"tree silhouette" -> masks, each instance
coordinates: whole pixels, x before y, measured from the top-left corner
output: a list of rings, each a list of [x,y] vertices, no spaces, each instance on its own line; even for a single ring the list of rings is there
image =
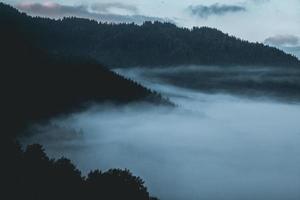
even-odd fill
[[[23,152],[17,142],[6,142],[5,151],[8,156],[2,161],[6,165],[5,172],[6,176],[2,176],[1,183],[4,188],[2,195],[7,195],[5,199],[34,199],[38,200],[43,199],[48,200],[56,199],[61,200],[98,199],[121,200],[145,200],[156,199],[149,196],[143,180],[139,177],[133,175],[129,170],[115,169],[111,169],[105,172],[99,170],[95,170],[88,173],[87,177],[82,176],[81,173],[69,159],[63,157],[57,160],[51,159],[47,156],[42,146],[38,144],[29,145]]]

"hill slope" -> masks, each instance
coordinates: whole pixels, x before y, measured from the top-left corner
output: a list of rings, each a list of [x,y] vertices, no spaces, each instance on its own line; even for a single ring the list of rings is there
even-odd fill
[[[300,66],[300,61],[295,57],[275,48],[266,46],[259,43],[251,43],[225,34],[218,30],[206,27],[189,29],[183,28],[179,28],[174,25],[169,23],[151,22],[146,22],[140,26],[133,24],[106,24],[86,19],[72,18],[67,18],[60,20],[55,20],[37,17],[33,18],[19,12],[13,8],[0,4],[1,17],[6,16],[8,21],[13,21],[19,25],[21,31],[25,34],[31,35],[36,44],[54,54],[69,56],[72,55],[90,57],[110,67],[133,66],[159,66],[182,65],[198,64],[213,65],[247,65],[282,66]]]
[[[91,102],[104,102],[109,101],[119,104],[142,100],[157,103],[169,103],[157,93],[145,88],[137,83],[120,76],[115,73],[110,71],[89,58],[70,56],[49,56],[47,52],[42,48],[37,47],[34,43],[31,34],[23,34],[25,30],[20,28],[16,22],[10,19],[17,16],[23,17],[9,7],[4,7],[1,5],[0,23],[2,28],[0,34],[0,65],[1,93],[1,119],[4,119],[1,126],[2,134],[14,135],[10,133],[18,130],[32,121],[44,119],[70,111],[74,111]],[[1,15],[6,12],[6,18]],[[3,13],[3,9],[7,9]]]

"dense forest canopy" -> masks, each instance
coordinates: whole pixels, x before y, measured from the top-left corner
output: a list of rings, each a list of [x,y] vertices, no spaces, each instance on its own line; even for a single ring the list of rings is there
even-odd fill
[[[35,35],[20,25],[24,23],[18,20],[28,17],[10,7],[0,3],[0,23],[1,27],[0,36],[0,69],[1,91],[1,107],[0,144],[2,151],[1,178],[0,182],[2,189],[1,198],[14,200],[21,199],[59,199],[63,200],[90,199],[105,199],[118,200],[122,199],[143,200],[156,200],[150,197],[143,180],[139,177],[133,175],[129,170],[113,169],[105,171],[95,170],[86,175],[82,174],[68,158],[54,159],[48,158],[42,146],[38,144],[30,145],[23,150],[15,140],[30,124],[47,120],[60,114],[68,113],[79,110],[91,102],[111,102],[115,104],[123,104],[140,101],[146,101],[150,103],[166,104],[171,105],[169,101],[162,98],[160,94],[150,90],[131,80],[127,79],[112,72],[92,59],[84,56],[49,54],[48,50],[41,46],[36,45]]]
[[[117,24],[99,23],[93,20],[77,18],[73,17],[56,20],[38,17],[31,17],[19,12],[15,9],[1,4],[0,8],[2,21],[12,22],[18,25],[22,34],[31,36],[36,45],[47,50],[52,54],[57,55],[74,56],[82,56],[92,58],[105,65],[110,67],[143,66],[159,66],[182,65],[198,64],[213,65],[247,65],[292,66],[300,66],[300,61],[294,56],[287,54],[280,50],[260,43],[251,43],[223,33],[216,29],[205,27],[189,29],[185,28],[180,28],[173,24],[165,22],[146,22],[141,26],[134,24]],[[2,28],[6,27],[2,23]]]
[[[133,175],[129,170],[115,169],[110,169],[106,171],[94,170],[90,171],[87,175],[83,175],[69,159],[63,157],[57,160],[49,158],[41,145],[37,144],[28,145],[24,151],[17,142],[5,142],[1,141],[1,146],[5,153],[2,157],[1,172],[2,174],[0,182],[2,187],[1,198],[15,200],[20,199],[51,200],[55,199],[60,200],[104,199],[117,200],[157,200],[157,198],[150,197],[143,180],[139,177]]]
[[[30,29],[24,29],[14,19],[26,17],[25,15],[21,15],[15,10],[7,6],[1,5],[0,23],[2,28],[0,34],[0,49],[1,81],[2,85],[1,96],[1,114],[5,121],[2,125],[2,130],[10,129],[10,133],[4,132],[1,134],[15,135],[11,133],[19,130],[31,122],[38,120],[45,119],[70,111],[74,111],[89,103],[110,101],[117,104],[138,101],[146,101],[154,103],[169,103],[157,93],[148,89],[133,81],[120,76],[113,72],[98,64],[98,62],[84,56],[49,55],[46,49],[33,44],[36,36],[29,33],[23,34]]]

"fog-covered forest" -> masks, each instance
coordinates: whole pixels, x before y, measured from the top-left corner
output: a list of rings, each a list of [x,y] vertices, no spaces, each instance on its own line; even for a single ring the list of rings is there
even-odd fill
[[[11,199],[49,199],[168,200],[231,200],[235,199],[256,200],[298,200],[300,196],[300,131],[299,121],[300,115],[300,62],[298,58],[279,49],[261,43],[244,40],[210,27],[180,27],[170,22],[146,21],[139,25],[132,23],[108,23],[73,16],[56,19],[44,17],[34,17],[21,12],[12,6],[0,2],[0,18],[1,120],[1,146],[3,150],[2,175],[3,195]],[[72,9],[51,3],[33,4],[35,9]],[[214,12],[232,11],[238,8],[216,4],[211,6]],[[105,6],[134,10],[133,7],[113,3]],[[211,7],[200,7],[203,12]]]

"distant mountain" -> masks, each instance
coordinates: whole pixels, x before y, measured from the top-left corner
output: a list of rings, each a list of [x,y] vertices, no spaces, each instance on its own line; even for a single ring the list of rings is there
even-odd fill
[[[31,121],[41,120],[71,111],[75,111],[89,103],[110,101],[116,104],[122,104],[141,100],[161,104],[170,104],[167,100],[163,99],[159,94],[144,87],[135,82],[120,76],[115,73],[110,71],[89,58],[62,55],[62,56],[49,55],[44,49],[34,45],[34,37],[29,30],[22,29],[11,19],[24,18],[28,16],[19,14],[16,10],[2,4],[0,5],[0,23],[1,27],[0,36],[0,68],[1,90],[1,128],[2,134],[9,134],[22,128]]]
[[[11,7],[1,4],[0,7],[1,18],[8,22],[17,24],[22,34],[31,36],[36,45],[46,50],[54,55],[78,56],[90,57],[105,65],[112,67],[143,66],[159,66],[190,65],[194,64],[201,65],[251,65],[274,66],[300,66],[300,61],[294,56],[285,53],[281,50],[258,43],[251,43],[223,33],[219,30],[206,27],[189,29],[176,27],[174,24],[157,22],[146,22],[141,26],[133,24],[113,24],[99,23],[95,21],[87,19],[71,18],[65,18],[61,20],[54,20],[46,18],[35,17],[31,17],[21,13]]]

